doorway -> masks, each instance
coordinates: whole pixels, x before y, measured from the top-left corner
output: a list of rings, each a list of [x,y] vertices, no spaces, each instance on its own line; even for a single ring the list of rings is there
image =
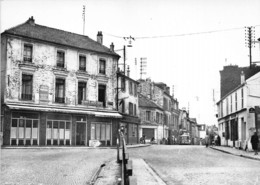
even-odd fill
[[[86,130],[86,123],[84,122],[77,122],[76,125],[76,145],[87,145],[86,134],[87,133]]]

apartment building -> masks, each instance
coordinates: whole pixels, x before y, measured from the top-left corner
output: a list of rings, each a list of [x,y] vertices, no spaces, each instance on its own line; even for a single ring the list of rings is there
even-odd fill
[[[113,51],[113,44],[109,49],[102,44],[103,39],[102,32],[97,33],[97,42],[86,36],[44,26],[35,23],[34,17],[30,17],[26,22],[5,31],[1,35],[1,63],[2,67],[1,76],[1,82],[2,92],[1,92],[3,123],[3,144],[23,146],[28,145],[57,145],[61,146],[66,145],[79,145],[92,146],[98,141],[104,146],[110,146],[116,144],[119,119],[123,117],[116,110],[115,96],[116,66],[120,56]]]

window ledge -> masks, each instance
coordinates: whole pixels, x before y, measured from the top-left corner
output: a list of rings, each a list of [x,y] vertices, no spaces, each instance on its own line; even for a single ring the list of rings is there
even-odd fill
[[[37,66],[33,63],[25,62],[23,62],[19,64],[19,66],[21,70],[34,72],[36,70]]]
[[[53,69],[55,75],[66,76],[67,76],[69,72],[68,72],[66,68],[62,68],[56,67]]]

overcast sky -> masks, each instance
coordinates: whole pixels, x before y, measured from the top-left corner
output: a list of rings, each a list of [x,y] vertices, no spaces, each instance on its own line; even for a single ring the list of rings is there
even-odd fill
[[[85,34],[96,40],[97,31],[103,31],[104,45],[109,46],[112,41],[115,45],[115,49],[121,49],[130,42],[122,38],[131,36],[136,39],[132,42],[133,47],[126,49],[127,57],[127,63],[130,67],[132,79],[140,79],[140,57],[147,58],[146,74],[143,78],[150,77],[152,81],[165,83],[170,87],[174,86],[174,97],[179,100],[180,108],[184,107],[189,108],[191,117],[196,117],[200,124],[207,124],[211,125],[217,123],[216,115],[213,99],[213,88],[215,93],[215,101],[219,100],[220,71],[224,65],[230,65],[249,66],[248,50],[245,46],[245,26],[255,26],[255,35],[256,39],[260,37],[260,0],[254,0],[134,0],[61,0],[3,0],[1,4],[1,32],[12,27],[25,22],[30,16],[34,16],[36,24],[42,25],[76,33],[83,34],[83,22],[82,17],[83,5],[86,5],[85,22]],[[253,50],[253,61],[260,61],[259,43]],[[122,50],[117,52],[122,56]],[[138,61],[135,66],[135,57]]]

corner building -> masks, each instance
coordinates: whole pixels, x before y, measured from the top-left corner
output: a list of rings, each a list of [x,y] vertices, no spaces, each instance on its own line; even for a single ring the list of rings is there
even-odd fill
[[[32,16],[24,23],[5,31],[1,35],[1,63],[2,67],[1,78],[1,83],[2,115],[4,115],[3,126],[3,145],[16,145],[20,146],[31,145],[79,145],[92,146],[96,141],[100,141],[102,146],[107,146],[116,145],[117,132],[119,120],[122,116],[115,110],[115,97],[116,65],[120,56],[113,51],[113,44],[110,49],[102,45],[102,32],[98,32],[97,41],[95,41],[86,36],[68,32],[36,24]]]

